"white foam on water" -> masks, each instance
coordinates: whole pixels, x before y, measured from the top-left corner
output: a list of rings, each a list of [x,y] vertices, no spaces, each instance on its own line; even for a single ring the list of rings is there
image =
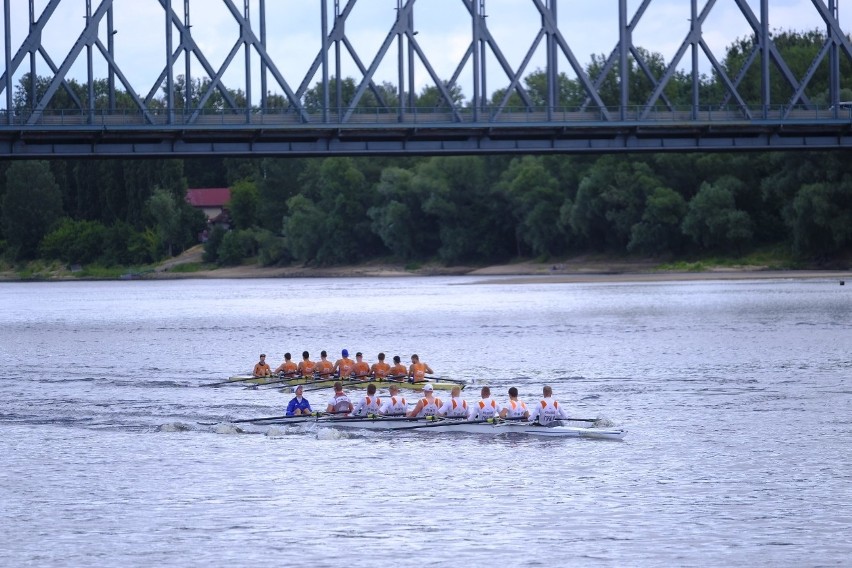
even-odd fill
[[[350,437],[347,432],[342,431],[331,428],[319,428],[316,433],[317,439],[320,440],[330,440],[345,439]]]
[[[230,423],[221,423],[214,428],[214,432],[218,434],[232,435],[244,433],[244,430]]]
[[[190,425],[185,423],[179,422],[174,422],[170,423],[166,423],[162,424],[157,427],[157,431],[164,432],[182,432],[189,431],[195,429]]]

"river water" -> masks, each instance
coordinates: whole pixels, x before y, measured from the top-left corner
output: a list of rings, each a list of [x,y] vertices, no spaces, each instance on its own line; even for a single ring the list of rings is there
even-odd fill
[[[432,278],[32,283],[0,284],[0,566],[473,566],[832,566],[849,565],[852,546],[852,288],[827,279],[719,282],[563,284],[436,277]],[[290,396],[271,389],[198,388],[250,370],[261,351],[277,366],[288,352],[328,350],[333,360],[342,348],[368,356],[418,353],[439,375],[473,381],[465,396],[472,402],[480,384],[490,383],[501,400],[512,384],[530,401],[548,383],[571,415],[606,419],[629,430],[623,442],[427,433],[340,433],[320,428],[239,428],[228,420],[280,414]],[[315,406],[324,406],[329,392],[308,393]]]

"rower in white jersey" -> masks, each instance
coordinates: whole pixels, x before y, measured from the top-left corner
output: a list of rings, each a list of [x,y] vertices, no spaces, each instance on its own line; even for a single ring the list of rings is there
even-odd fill
[[[539,404],[534,405],[529,418],[531,422],[538,422],[541,426],[553,425],[555,421],[563,419],[569,419],[564,410],[553,397],[551,386],[543,386],[543,397]]]
[[[500,417],[504,419],[515,420],[527,420],[530,414],[525,403],[518,399],[518,391],[516,387],[511,387],[508,392],[509,396],[509,400],[502,408],[500,412]]]
[[[379,413],[386,416],[405,416],[408,411],[406,399],[400,395],[400,388],[394,384],[389,387],[389,397],[386,397],[380,409]]]
[[[491,419],[499,415],[501,407],[490,395],[490,389],[487,385],[481,388],[481,399],[477,402],[471,405],[469,410],[468,419],[472,421],[477,420],[484,420]]]
[[[371,383],[367,388],[367,395],[358,400],[351,415],[358,416],[364,416],[378,413],[382,403],[381,399],[376,394],[376,385]]]
[[[423,386],[423,393],[424,397],[418,401],[416,405],[408,414],[409,417],[413,417],[436,416],[442,404],[441,400],[434,397],[433,394],[433,386],[428,383]]]
[[[347,415],[352,412],[353,406],[349,398],[343,391],[342,383],[338,381],[334,383],[334,395],[327,405],[326,412],[330,414],[343,415]]]
[[[446,401],[438,411],[438,415],[450,418],[465,418],[468,414],[468,403],[460,397],[461,391],[460,387],[457,386],[452,388],[451,393],[451,399]]]

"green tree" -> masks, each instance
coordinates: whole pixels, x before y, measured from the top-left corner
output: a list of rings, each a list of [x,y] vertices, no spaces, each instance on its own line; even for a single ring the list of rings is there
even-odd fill
[[[802,187],[792,203],[790,221],[793,231],[793,249],[796,254],[823,257],[836,253],[852,244],[852,178],[846,178],[840,184],[818,183],[808,184]]]
[[[560,252],[565,248],[566,240],[559,223],[560,207],[565,197],[559,190],[558,182],[545,167],[541,158],[529,156],[513,160],[501,179],[498,188],[505,193],[516,223],[515,229],[519,255],[523,254],[522,243],[534,256],[545,257]]]
[[[10,165],[6,172],[6,190],[2,205],[2,223],[8,251],[14,259],[35,259],[40,241],[63,215],[62,196],[48,163],[44,161],[19,161]]]
[[[284,232],[288,248],[294,257],[306,264],[316,260],[317,254],[324,238],[322,227],[324,220],[324,215],[312,200],[303,195],[299,194],[287,201],[289,214],[284,221]]]
[[[750,218],[746,212],[736,209],[734,195],[737,185],[741,182],[729,176],[720,179],[714,184],[705,182],[697,194],[689,203],[688,210],[682,224],[683,232],[704,249],[723,249],[731,247],[741,250],[743,246],[749,243],[752,237],[752,224]]]
[[[70,264],[74,263],[83,264],[92,263],[100,259],[104,252],[108,233],[107,228],[97,221],[76,221],[66,218],[59,222],[57,227],[43,238],[40,247],[41,255],[50,258],[58,259]]]
[[[169,192],[161,188],[157,188],[149,199],[147,204],[150,214],[154,221],[157,234],[161,242],[165,244],[169,256],[173,255],[173,247],[182,241],[181,212],[175,197]]]
[[[681,227],[687,208],[687,203],[680,194],[667,187],[658,187],[647,198],[641,221],[632,227],[630,240],[627,246],[627,250],[632,252],[636,251],[648,254],[657,255],[681,250],[683,238]]]
[[[235,228],[240,229],[248,229],[257,225],[258,219],[259,194],[255,183],[248,181],[242,181],[234,184],[231,189],[231,199],[227,206],[230,215],[231,221]]]

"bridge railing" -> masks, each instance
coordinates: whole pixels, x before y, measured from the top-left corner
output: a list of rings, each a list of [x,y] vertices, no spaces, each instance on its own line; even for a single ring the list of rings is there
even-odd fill
[[[490,107],[454,109],[390,108],[386,107],[346,109],[301,113],[294,108],[262,109],[181,109],[170,111],[162,109],[134,110],[90,110],[70,109],[34,111],[16,109],[11,114],[0,108],[0,129],[90,128],[224,128],[271,127],[292,128],[340,126],[364,126],[455,125],[554,126],[627,124],[706,123],[815,122],[852,122],[852,103],[842,103],[836,108],[828,105],[818,106],[702,106],[695,109],[689,106],[675,108],[634,106],[598,108]]]

